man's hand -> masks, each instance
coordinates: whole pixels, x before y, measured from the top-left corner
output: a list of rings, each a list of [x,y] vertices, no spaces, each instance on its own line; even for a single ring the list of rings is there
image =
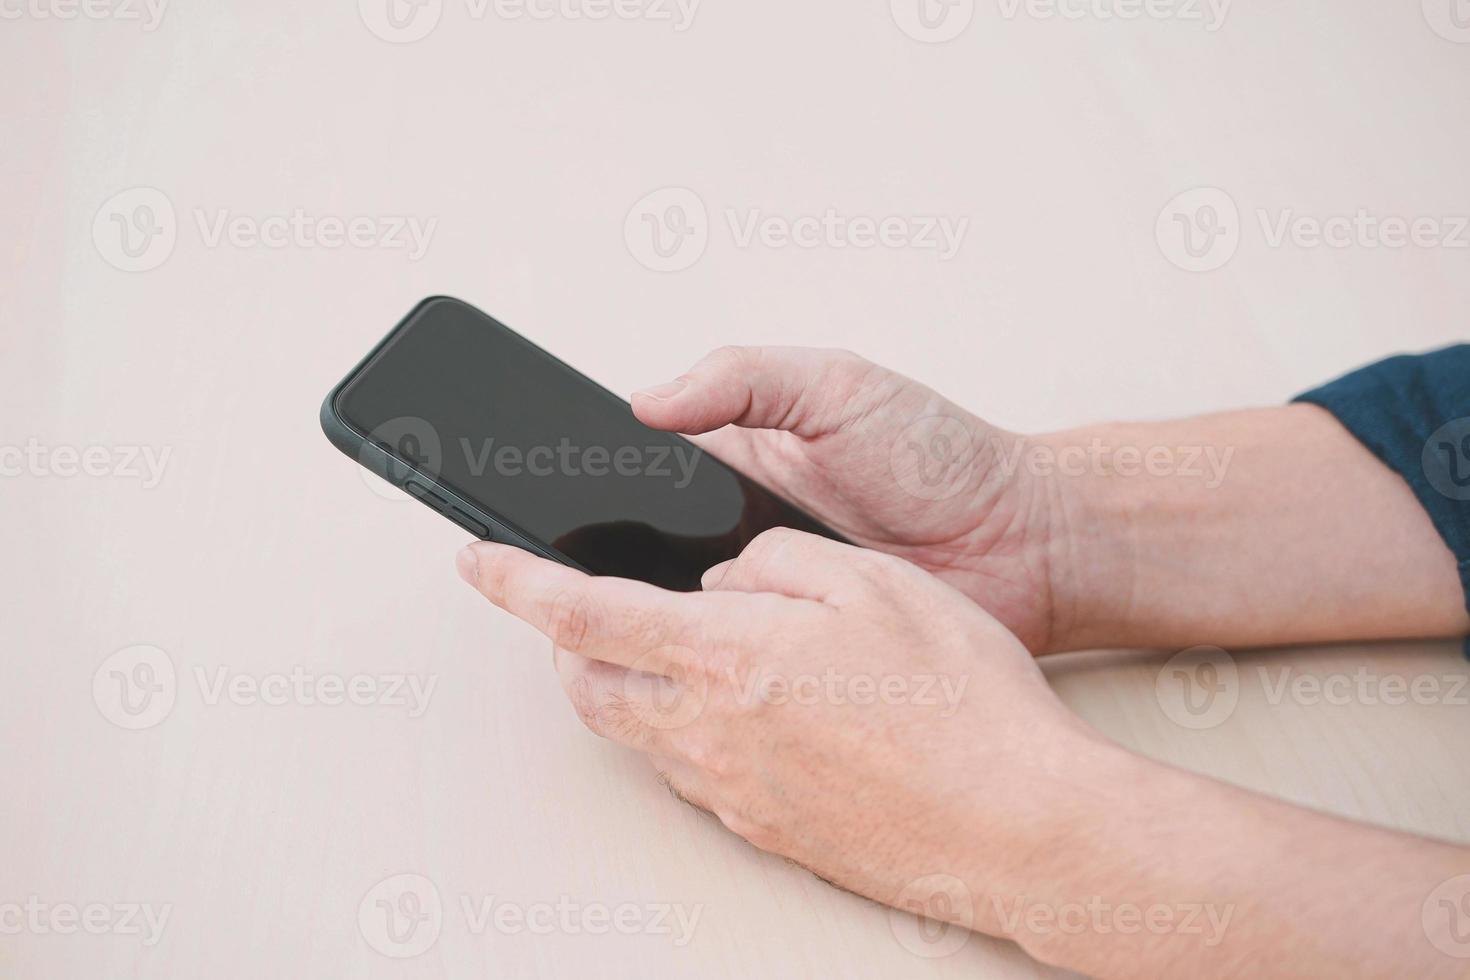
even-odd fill
[[[1022,644],[960,593],[901,559],[785,529],[762,534],[737,559],[709,571],[705,593],[676,594],[628,580],[595,578],[508,547],[478,543],[462,552],[460,572],[488,598],[551,637],[562,682],[579,715],[594,732],[648,753],[671,786],[757,846],[791,858],[842,886],[889,904],[901,901],[906,885],[939,869],[962,881],[1014,879],[1062,822],[1076,814],[1067,802],[1100,756],[1114,752],[1062,707]],[[961,924],[999,933],[993,910],[985,906]]]
[[[780,529],[760,536],[736,560],[711,570],[703,593],[672,593],[630,580],[592,577],[505,546],[477,542],[460,554],[460,572],[487,597],[550,636],[565,689],[591,730],[647,753],[671,787],[756,845],[795,860],[824,878],[881,902],[1014,940],[1039,959],[1098,976],[1457,976],[1466,961],[1451,958],[1459,936],[1427,932],[1424,903],[1459,886],[1467,869],[1465,849],[1339,820],[1137,758],[1096,735],[1059,704],[1021,643],[957,591],[900,559]]]
[[[902,557],[933,573],[984,607],[1034,651],[1044,652],[1059,646],[1068,604],[1058,600],[1073,579],[1066,565],[1075,550],[1064,537],[1055,492],[1062,487],[1033,479],[1016,467],[1017,437],[984,422],[924,386],[845,351],[771,347],[725,347],[709,355],[678,380],[635,394],[631,405],[640,420],[654,428],[700,436],[699,443],[727,463],[793,501],[858,544]]]
[[[1405,637],[1462,636],[1470,625],[1455,559],[1408,486],[1321,408],[1297,405],[1164,422],[1106,425],[1026,437],[993,427],[915,382],[845,352],[790,348],[724,348],[706,357],[680,380],[633,396],[633,410],[648,426],[692,434],[715,455],[797,503],[860,545],[898,555],[938,576],[989,611],[1034,653],[1101,647],[1239,646]]]

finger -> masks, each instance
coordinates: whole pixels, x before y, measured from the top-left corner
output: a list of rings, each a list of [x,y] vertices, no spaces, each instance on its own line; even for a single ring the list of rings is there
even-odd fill
[[[870,587],[860,568],[877,556],[871,552],[817,535],[785,528],[774,528],[760,534],[732,561],[715,566],[705,573],[704,588],[710,591],[767,592],[837,604],[853,599]]]
[[[698,593],[673,593],[631,580],[592,576],[510,546],[476,542],[461,551],[457,559],[460,575],[492,602],[536,628],[565,650],[625,667],[637,667],[653,658],[661,671],[693,666],[695,646],[742,634],[741,617],[728,600]]]
[[[834,431],[867,413],[886,393],[879,391],[883,371],[850,352],[792,347],[725,347],[712,352],[679,379],[635,393],[632,404],[636,416],[650,427],[690,434],[707,432],[731,424],[749,428],[783,429],[807,438]]]
[[[641,751],[666,755],[678,754],[673,738],[679,726],[671,725],[666,701],[652,692],[654,683],[674,684],[670,680],[595,660],[554,647],[554,658],[563,689],[581,721],[593,733]],[[686,710],[678,718],[686,724],[694,720],[694,716]]]
[[[720,583],[734,563],[735,559],[729,559],[713,566],[704,572],[701,578],[701,588],[706,591],[712,591],[718,588]]]

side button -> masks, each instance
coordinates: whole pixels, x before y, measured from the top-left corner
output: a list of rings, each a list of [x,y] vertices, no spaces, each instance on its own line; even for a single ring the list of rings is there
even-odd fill
[[[489,528],[479,521],[456,507],[451,506],[449,510],[448,515],[456,524],[473,535],[483,540],[492,540],[492,535]]]
[[[417,499],[425,501],[442,510],[447,504],[446,500],[426,487],[412,480],[407,480],[404,486],[406,492]]]

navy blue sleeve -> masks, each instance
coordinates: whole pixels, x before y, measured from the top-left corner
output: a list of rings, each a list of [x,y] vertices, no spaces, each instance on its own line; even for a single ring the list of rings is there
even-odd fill
[[[1408,482],[1456,559],[1470,610],[1470,343],[1424,354],[1396,356],[1363,368],[1297,397],[1295,401],[1319,405],[1332,413],[1359,441]],[[1467,638],[1466,653],[1470,657],[1470,642]]]

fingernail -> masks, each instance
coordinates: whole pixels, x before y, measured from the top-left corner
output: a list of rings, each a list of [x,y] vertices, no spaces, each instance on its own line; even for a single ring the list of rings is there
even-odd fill
[[[669,399],[675,396],[685,388],[688,382],[681,378],[641,390],[635,393],[660,401]]]
[[[458,552],[456,559],[456,565],[458,573],[465,582],[473,586],[478,586],[478,558],[472,547],[466,546]]]

